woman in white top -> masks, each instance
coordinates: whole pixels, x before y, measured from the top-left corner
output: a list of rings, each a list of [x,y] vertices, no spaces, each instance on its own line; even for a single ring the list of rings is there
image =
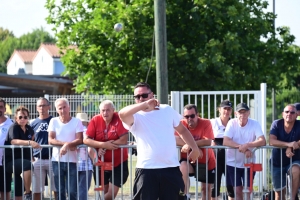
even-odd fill
[[[232,104],[229,100],[225,99],[227,100],[222,101],[218,108],[219,113],[219,117],[214,119],[211,119],[211,122],[214,134],[215,140],[214,138],[213,145],[216,146],[223,146],[223,139],[226,126],[231,117],[232,113]],[[215,149],[215,154],[217,162],[216,169],[216,174],[217,178],[216,178],[212,192],[212,200],[219,199],[217,198],[220,194],[220,190],[222,174],[225,176],[226,167],[225,160],[225,149]],[[228,196],[234,198],[234,192],[233,187],[229,186],[227,186],[227,190]]]

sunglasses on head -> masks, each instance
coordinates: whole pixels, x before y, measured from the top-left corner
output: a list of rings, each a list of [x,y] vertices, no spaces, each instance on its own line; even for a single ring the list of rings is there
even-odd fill
[[[290,113],[291,114],[295,114],[297,112],[293,111],[283,111],[287,114]]]
[[[190,114],[192,115],[186,115],[184,116],[186,119],[193,118],[191,119],[195,118],[196,115],[194,114]]]
[[[139,94],[134,96],[135,99],[140,99],[140,97],[144,98],[148,98],[148,97],[150,93],[146,93],[142,94]]]
[[[18,119],[20,120],[24,118],[25,120],[28,119],[28,116],[19,116]]]

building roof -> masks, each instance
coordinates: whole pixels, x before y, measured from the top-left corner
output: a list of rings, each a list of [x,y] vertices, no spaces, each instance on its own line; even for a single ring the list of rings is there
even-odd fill
[[[14,50],[14,51],[9,60],[7,63],[7,65],[8,65],[12,58],[16,55],[18,55],[24,63],[32,63],[33,59],[34,58],[36,53],[38,52],[34,50]]]
[[[42,48],[43,48],[48,52],[51,57],[56,58],[60,58],[61,56],[59,48],[54,44],[48,43],[42,43],[38,50],[38,51]]]

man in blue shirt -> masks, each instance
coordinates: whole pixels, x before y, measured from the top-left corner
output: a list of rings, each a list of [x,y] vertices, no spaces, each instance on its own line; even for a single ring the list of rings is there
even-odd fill
[[[286,194],[286,174],[289,174],[291,177],[291,184],[292,198],[290,199],[295,199],[297,194],[300,182],[300,149],[299,151],[300,143],[300,121],[296,120],[297,116],[296,112],[296,108],[294,104],[289,104],[283,109],[282,115],[283,119],[275,120],[272,124],[270,130],[270,146],[281,147],[273,149],[271,161],[272,165],[271,169],[272,174],[273,186],[275,193],[275,198],[285,200]]]
[[[52,171],[51,156],[51,148],[44,148],[40,149],[33,149],[34,163],[33,161],[34,170],[32,182],[32,188],[34,195],[34,199],[41,199],[41,194],[44,190],[46,174],[49,176],[51,186],[51,190],[55,192],[56,196],[56,192],[54,181],[54,176]],[[34,129],[35,135],[35,141],[41,145],[48,145],[48,135],[47,128],[48,130],[48,125],[52,116],[49,115],[50,105],[49,101],[46,98],[42,97],[37,100],[37,111],[40,115],[30,123],[31,127]]]

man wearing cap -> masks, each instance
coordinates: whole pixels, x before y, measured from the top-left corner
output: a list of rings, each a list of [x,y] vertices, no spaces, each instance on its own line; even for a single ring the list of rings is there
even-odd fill
[[[200,158],[198,158],[198,170],[196,170],[197,164],[187,160],[187,154],[191,151],[191,147],[180,137],[178,132],[175,132],[176,143],[178,146],[182,146],[181,151],[180,168],[183,178],[185,186],[185,190],[184,192],[186,195],[185,199],[189,199],[189,176],[194,176],[197,180],[201,182],[201,187],[202,199],[211,199],[211,194],[212,186],[214,182],[215,178],[215,172],[216,162],[214,154],[212,149],[204,148],[200,148],[206,146],[210,146],[214,137],[212,128],[210,120],[202,118],[198,116],[197,106],[193,104],[187,104],[184,108],[184,119],[181,120],[181,122],[191,133],[193,137],[203,156]],[[207,173],[207,179],[205,178]],[[198,171],[198,174],[195,173]]]
[[[297,118],[296,110],[296,106],[293,104],[288,104],[284,109],[282,113],[282,119],[275,120],[272,124],[270,130],[269,142],[271,146],[280,147],[272,149],[272,156],[271,160],[272,168],[272,181],[276,200],[282,199],[284,200],[286,197],[286,174],[289,174],[291,179],[291,183],[290,187],[292,195],[290,199],[295,199],[297,196],[297,194],[300,182],[300,149],[299,151],[300,143],[300,121],[295,119]]]
[[[84,144],[97,149],[98,153],[98,158],[100,162],[103,155],[104,157],[104,162],[111,162],[114,168],[113,171],[105,171],[104,178],[104,185],[105,200],[113,199],[116,197],[120,187],[125,183],[129,175],[127,159],[128,161],[128,153],[127,148],[120,149],[118,145],[126,145],[128,140],[128,130],[125,129],[119,117],[117,112],[115,112],[115,107],[112,101],[108,100],[104,100],[99,106],[100,114],[93,117],[90,122],[84,138]]]
[[[252,162],[255,162],[255,156],[251,151],[256,147],[264,146],[266,143],[266,141],[260,125],[257,121],[249,118],[250,110],[246,103],[241,103],[236,106],[236,110],[235,112],[236,118],[229,121],[225,129],[223,145],[231,147],[232,148],[226,149],[226,168],[227,172],[226,181],[227,185],[233,186],[235,193],[235,199],[243,199],[243,184],[245,184],[244,170],[245,158],[252,158]],[[250,170],[248,167],[247,172],[247,186],[250,187],[250,178],[255,178],[250,176]],[[229,199],[233,199],[230,196]],[[248,200],[250,197],[248,195]]]
[[[294,104],[295,106],[297,111],[296,112],[297,116],[297,120],[300,120],[300,103],[296,103]]]
[[[86,147],[82,147],[78,149],[78,155],[77,153],[78,159],[77,158],[78,178],[78,184],[80,189],[79,192],[79,199],[82,200],[87,200],[88,198],[88,191],[90,187],[93,169],[93,166],[91,160],[88,153],[90,151]],[[89,123],[88,117],[86,113],[77,113],[76,116],[82,123],[84,129],[83,133],[83,137],[87,136],[86,135],[86,131]]]
[[[57,198],[57,194],[54,182],[54,177],[51,160],[52,150],[51,148],[45,148],[40,149],[33,149],[33,156],[34,160],[33,164],[34,168],[32,180],[32,190],[34,199],[41,199],[41,194],[44,190],[46,176],[48,175],[50,181],[51,187],[50,186],[51,192],[52,190]],[[49,100],[43,97],[40,97],[37,101],[36,108],[39,115],[37,118],[31,121],[30,125],[33,129],[35,133],[35,141],[41,145],[48,145],[48,131],[47,131],[49,123],[52,118],[49,114],[50,106]]]

